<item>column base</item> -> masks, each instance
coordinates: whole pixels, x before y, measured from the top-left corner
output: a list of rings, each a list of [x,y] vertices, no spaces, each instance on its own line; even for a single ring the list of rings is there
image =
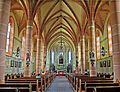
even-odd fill
[[[120,80],[120,72],[119,74],[120,69],[120,65],[113,65],[114,69],[114,81],[118,80],[119,82]]]
[[[30,66],[26,67],[25,68],[24,73],[24,77],[31,77]]]
[[[97,75],[96,70],[90,70],[90,77],[97,77]]]
[[[0,80],[0,84],[5,84],[5,80]]]

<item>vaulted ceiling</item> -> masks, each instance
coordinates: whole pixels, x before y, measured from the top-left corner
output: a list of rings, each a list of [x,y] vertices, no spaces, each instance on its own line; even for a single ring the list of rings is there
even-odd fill
[[[80,40],[81,36],[84,35],[86,36],[86,39],[89,35],[89,31],[90,21],[92,17],[95,19],[95,23],[97,31],[96,30],[96,35],[99,35],[101,31],[101,33],[103,33],[105,26],[106,22],[108,22],[109,10],[110,4],[110,0],[12,0],[11,7],[11,11],[14,15],[16,20],[19,32],[19,34],[25,31],[28,17],[29,13],[33,16],[34,20],[33,36],[35,40],[39,30],[42,35],[42,39],[43,38],[46,45],[46,46],[50,47],[55,46],[59,46],[59,43],[61,39],[65,42],[65,45],[70,47],[73,48],[77,45]]]

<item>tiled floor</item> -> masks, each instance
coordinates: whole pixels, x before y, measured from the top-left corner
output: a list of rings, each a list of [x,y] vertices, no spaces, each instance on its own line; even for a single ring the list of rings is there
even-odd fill
[[[74,92],[70,84],[69,83],[69,82],[65,76],[57,76],[54,80],[49,88],[48,88],[46,92]]]

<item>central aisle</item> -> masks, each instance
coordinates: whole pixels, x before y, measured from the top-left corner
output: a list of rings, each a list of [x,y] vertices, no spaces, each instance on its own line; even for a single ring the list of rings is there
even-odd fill
[[[70,84],[69,83],[69,82],[65,76],[56,76],[56,77],[49,88],[48,88],[46,92],[74,92]]]

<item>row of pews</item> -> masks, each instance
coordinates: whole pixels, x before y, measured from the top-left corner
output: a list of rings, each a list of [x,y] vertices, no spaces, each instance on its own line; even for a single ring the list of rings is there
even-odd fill
[[[12,79],[19,78],[23,77],[23,73],[19,74],[20,73],[16,74],[9,74],[5,75],[5,81],[9,79]]]
[[[97,77],[109,78],[113,79],[113,75],[115,74],[111,73],[113,74],[107,73],[97,73]]]
[[[44,92],[47,88],[47,86],[48,88],[53,80],[54,80],[55,76],[54,74],[49,74],[47,75],[42,75],[41,78],[36,78],[36,76],[28,77],[23,77],[19,78],[11,79],[6,80],[5,83],[1,84],[0,85],[0,92],[34,92],[32,91],[39,92]]]
[[[67,74],[66,76],[71,84],[72,84],[73,87],[76,92],[120,92],[120,86],[118,81],[116,82],[115,83],[112,79],[108,78],[93,77],[91,77],[87,75],[88,76],[84,75],[79,75],[71,74]]]

